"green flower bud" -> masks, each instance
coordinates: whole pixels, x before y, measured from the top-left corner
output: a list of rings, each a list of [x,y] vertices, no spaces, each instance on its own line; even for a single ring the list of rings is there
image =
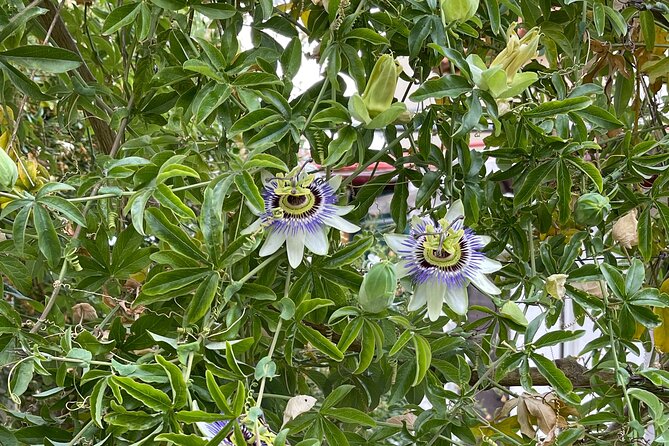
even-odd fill
[[[15,162],[10,157],[5,150],[9,137],[9,132],[5,132],[0,138],[0,186],[9,189],[13,188],[19,176],[18,168]]]
[[[388,262],[382,262],[374,265],[368,272],[363,279],[358,296],[358,300],[361,308],[365,311],[371,313],[378,313],[390,307],[393,301],[397,284],[397,279],[394,266]]]
[[[509,27],[507,34],[507,46],[492,62],[491,67],[497,65],[502,67],[506,74],[508,82],[513,82],[514,77],[522,67],[524,65],[537,56],[537,51],[539,42],[541,35],[539,29],[535,27],[530,30],[520,39],[515,31],[515,23]]]
[[[608,197],[603,196],[597,193],[588,193],[579,197],[575,205],[574,212],[574,220],[577,224],[585,226],[594,226],[602,222],[611,208]]]
[[[384,54],[377,61],[368,80],[366,87],[361,97],[369,115],[372,118],[385,111],[391,106],[396,89],[398,79],[402,69],[392,56]]]
[[[440,5],[442,21],[445,26],[453,22],[465,22],[472,18],[476,13],[479,6],[479,0],[441,0]]]

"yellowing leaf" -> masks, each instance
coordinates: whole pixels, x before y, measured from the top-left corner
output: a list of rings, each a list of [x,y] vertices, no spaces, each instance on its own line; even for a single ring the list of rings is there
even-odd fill
[[[658,308],[654,308],[654,312],[659,315],[662,321],[661,325],[653,330],[653,332],[655,343],[655,348],[661,352],[665,353],[669,352],[669,308]]]

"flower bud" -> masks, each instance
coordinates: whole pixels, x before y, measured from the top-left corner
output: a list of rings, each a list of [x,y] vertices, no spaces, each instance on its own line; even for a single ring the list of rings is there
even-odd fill
[[[402,71],[401,67],[390,54],[383,54],[377,61],[368,80],[366,87],[361,97],[370,117],[373,118],[390,107],[393,101],[399,76]]]
[[[554,298],[560,300],[564,299],[566,292],[565,286],[568,275],[564,274],[553,274],[546,279],[545,290]]]
[[[579,197],[575,205],[574,212],[574,220],[577,224],[585,226],[595,226],[603,221],[611,207],[610,206],[608,197],[603,196],[597,193],[588,193]]]
[[[13,159],[9,156],[5,150],[8,142],[9,132],[5,132],[0,138],[0,186],[9,189],[13,188],[17,180],[19,175],[17,166]]]
[[[501,66],[506,73],[508,82],[512,82],[516,74],[524,65],[537,56],[537,51],[539,42],[541,35],[539,29],[535,27],[530,30],[520,39],[514,30],[515,23],[509,27],[507,34],[508,39],[506,48],[493,60],[491,67],[497,65]]]
[[[614,223],[612,230],[612,238],[621,246],[628,249],[638,245],[638,234],[637,230],[638,226],[638,222],[636,216],[636,210],[632,210]]]
[[[474,16],[479,6],[479,0],[441,0],[440,5],[442,21],[445,26],[453,22],[466,22]]]
[[[364,311],[371,313],[378,313],[390,307],[393,301],[397,284],[397,279],[394,266],[388,262],[383,262],[373,265],[363,279],[360,289],[358,298],[360,306]]]

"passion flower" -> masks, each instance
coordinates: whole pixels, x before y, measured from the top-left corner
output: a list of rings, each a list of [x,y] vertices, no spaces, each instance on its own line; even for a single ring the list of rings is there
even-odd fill
[[[339,186],[341,177],[334,177],[328,181],[309,175],[302,176],[298,170],[293,174],[285,177],[280,175],[270,178],[266,183],[262,194],[265,205],[264,212],[257,221],[244,231],[244,233],[256,232],[263,225],[266,229],[266,239],[259,253],[262,257],[275,253],[285,242],[290,266],[296,269],[302,261],[305,245],[313,254],[326,255],[328,251],[327,230],[331,227],[350,233],[358,232],[361,228],[340,217],[352,211],[353,206],[337,206],[335,192]]]
[[[270,446],[274,444],[274,438],[277,436],[262,422],[259,424],[258,435],[260,442],[257,443],[254,433],[254,428],[250,422],[246,423],[237,419],[239,428],[248,445],[254,445],[259,444],[262,446]],[[223,429],[227,426],[230,421],[224,420],[210,423],[200,422],[196,423],[199,429],[206,440],[211,440]],[[233,441],[234,431],[231,431],[222,441],[218,446],[236,446]]]
[[[489,241],[489,237],[477,235],[470,229],[463,226],[464,211],[462,203],[459,199],[450,208],[445,218],[436,222],[429,218],[421,219],[412,224],[410,235],[388,234],[385,237],[387,244],[399,255],[401,261],[397,269],[398,277],[410,276],[413,284],[413,295],[408,306],[408,311],[415,311],[427,305],[427,312],[431,322],[439,318],[444,301],[456,314],[465,315],[468,308],[467,286],[471,283],[484,293],[495,295],[502,293],[486,275],[502,268],[500,263],[485,256],[481,251]]]

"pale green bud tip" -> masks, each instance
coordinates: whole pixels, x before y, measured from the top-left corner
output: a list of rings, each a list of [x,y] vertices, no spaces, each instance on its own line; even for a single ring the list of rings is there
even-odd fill
[[[11,189],[15,184],[18,178],[18,169],[15,162],[11,159],[4,149],[0,148],[0,185],[6,188]]]
[[[377,313],[389,308],[393,301],[395,293],[397,279],[395,269],[393,265],[387,262],[383,262],[373,265],[363,279],[358,297],[361,308],[367,312],[372,313]]]
[[[553,274],[546,279],[545,288],[547,293],[551,296],[556,299],[562,300],[565,296],[566,290],[565,286],[568,275],[564,274]]]
[[[479,6],[479,0],[441,0],[440,4],[442,20],[445,26],[453,22],[465,22],[475,16]]]
[[[390,107],[393,101],[398,79],[402,69],[391,55],[383,54],[377,61],[368,80],[365,90],[361,96],[364,103],[371,118],[373,118]]]

